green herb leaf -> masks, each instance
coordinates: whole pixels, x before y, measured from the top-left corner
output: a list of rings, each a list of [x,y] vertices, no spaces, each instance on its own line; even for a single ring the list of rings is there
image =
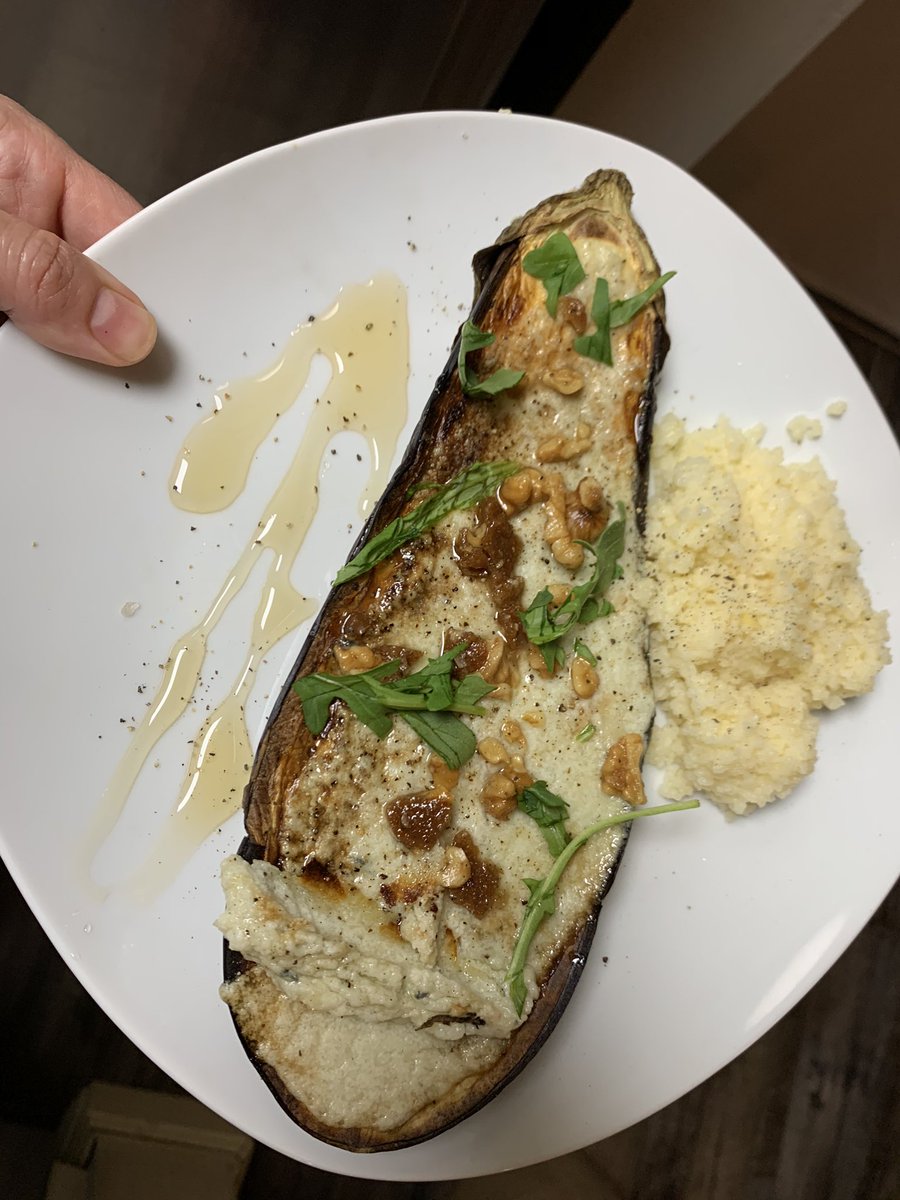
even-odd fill
[[[526,904],[526,914],[537,909],[545,916],[552,915],[556,909],[555,893],[543,890],[545,881],[529,878],[522,879],[529,891],[529,899]]]
[[[489,683],[477,674],[470,674],[463,677],[456,687],[455,698],[455,709],[460,712],[473,711],[481,699],[495,690],[495,686]]]
[[[608,283],[604,278],[597,278],[592,303],[591,315],[596,327],[595,332],[577,337],[573,343],[574,349],[579,353],[611,366],[613,362],[610,333],[610,307]]]
[[[589,648],[581,640],[576,638],[573,649],[575,654],[587,662],[593,667],[597,665],[597,658]],[[585,609],[590,601],[582,607],[582,620],[584,617]]]
[[[392,721],[384,704],[362,687],[350,685],[336,690],[336,696],[345,702],[357,718],[369,728],[380,738],[386,737],[391,731]]]
[[[527,997],[527,989],[524,980],[524,971],[523,969],[513,974],[508,974],[506,980],[509,997],[516,1011],[517,1015],[521,1016]]]
[[[583,727],[575,737],[576,742],[581,743],[585,743],[593,737],[596,731],[595,726],[591,723],[589,723]]]
[[[550,617],[549,608],[553,598],[549,590],[545,588],[538,592],[526,610],[520,611],[519,615],[529,641],[536,645],[541,645],[552,641],[559,636],[556,627]]]
[[[591,575],[585,582],[573,587],[563,604],[551,611],[552,596],[548,589],[542,589],[527,608],[519,613],[526,635],[533,644],[541,647],[548,670],[552,670],[551,662],[557,662],[562,648],[557,643],[577,624],[586,624],[613,611],[613,605],[602,596],[614,580],[623,576],[619,560],[624,550],[625,528],[625,510],[621,502],[617,505],[619,518],[609,523],[595,543],[579,542],[594,555],[595,561]],[[553,660],[548,656],[547,647],[553,647]]]
[[[552,792],[544,781],[537,781],[518,796],[518,807],[536,822],[541,829],[551,853],[554,857],[561,853],[569,838],[564,824],[569,812],[567,803],[563,798]]]
[[[446,673],[435,677],[431,687],[426,697],[426,706],[429,712],[438,712],[450,708],[454,699],[454,691],[449,669]]]
[[[557,857],[548,875],[542,880],[524,879],[529,891],[523,922],[518,934],[509,968],[505,978],[509,995],[518,1015],[521,1016],[527,996],[527,990],[524,980],[524,971],[530,946],[544,918],[555,910],[555,891],[566,867],[578,850],[597,834],[615,826],[641,818],[699,808],[699,801],[691,800],[622,812],[590,826],[568,842]]]
[[[463,641],[458,643],[434,659],[429,659],[423,667],[409,675],[401,677],[394,682],[393,686],[407,691],[426,690],[432,680],[450,674],[454,660],[467,648],[468,643]]]
[[[625,536],[625,507],[620,501],[618,505],[619,518],[609,523],[595,543],[580,542],[595,558],[592,574],[585,582],[574,587],[565,601],[553,614],[552,619],[558,631],[563,626],[562,632],[566,632],[576,623],[582,620],[584,608],[590,603],[599,605],[597,615],[601,615],[600,600],[613,581],[623,575],[619,561],[624,550]]]
[[[477,743],[475,736],[471,729],[450,712],[410,712],[403,714],[405,720],[428,746],[439,755],[451,769],[459,769],[474,755]]]
[[[435,482],[425,481],[413,485],[407,490],[406,497],[409,498],[423,491],[434,491],[439,489],[441,485]]]
[[[546,290],[546,307],[552,317],[556,317],[560,294],[569,294],[585,277],[585,273],[573,244],[565,232],[557,231],[549,236],[544,243],[523,257],[522,266],[525,272],[543,282]]]
[[[551,675],[555,674],[556,669],[564,667],[566,659],[566,655],[563,647],[557,644],[550,644],[540,647],[541,652],[544,659],[547,671]]]
[[[323,731],[327,722],[331,704],[339,695],[339,690],[349,690],[366,686],[369,681],[376,681],[395,672],[400,664],[396,660],[376,666],[368,671],[353,675],[339,676],[317,673],[305,676],[295,682],[293,688],[302,701],[304,720],[311,732],[317,735]]]
[[[390,686],[395,692],[409,694],[403,704],[397,704],[397,708],[410,709],[424,708],[430,711],[440,711],[450,708],[454,701],[454,691],[451,673],[453,661],[466,647],[467,643],[463,642],[433,660],[429,660],[425,667],[410,675],[392,682]]]
[[[488,399],[518,384],[526,372],[513,370],[509,368],[500,368],[485,379],[481,380],[469,370],[467,363],[467,354],[492,344],[495,340],[495,334],[480,329],[468,320],[464,323],[460,336],[460,342],[458,354],[458,373],[463,392],[473,398]]]
[[[610,306],[609,321],[611,329],[628,323],[677,272],[671,271],[659,277],[640,293],[628,299],[613,302]]]
[[[470,508],[494,492],[501,482],[519,469],[517,464],[505,460],[488,463],[478,462],[467,468],[447,483],[439,486],[435,492],[408,513],[393,520],[367,542],[351,560],[338,571],[334,581],[335,585],[349,581],[365,573],[401,546],[423,534],[452,511]]]
[[[474,733],[454,714],[480,715],[485,711],[477,702],[495,689],[479,675],[471,675],[458,682],[452,678],[452,662],[467,646],[463,642],[411,675],[394,679],[385,678],[396,673],[400,664],[393,661],[354,675],[331,675],[320,673],[302,677],[292,685],[302,701],[304,720],[314,734],[319,735],[326,726],[331,704],[339,699],[381,739],[391,731],[393,714],[401,715],[421,739],[456,770],[474,754],[476,743]]]
[[[598,278],[595,285],[591,314],[596,327],[595,331],[575,339],[573,345],[577,352],[609,365],[613,365],[610,331],[630,322],[637,314],[676,273],[668,272],[654,280],[647,288],[634,296],[623,300],[610,302],[608,284],[604,278]]]

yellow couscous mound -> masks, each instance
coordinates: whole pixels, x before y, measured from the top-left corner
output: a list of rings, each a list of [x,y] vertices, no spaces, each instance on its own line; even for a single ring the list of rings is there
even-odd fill
[[[817,722],[811,710],[839,707],[845,699],[869,691],[880,668],[888,662],[886,613],[873,613],[869,594],[858,573],[860,553],[819,460],[786,465],[780,450],[761,448],[762,426],[743,432],[722,418],[714,428],[688,432],[680,419],[669,414],[656,425],[652,460],[653,496],[648,509],[647,536],[648,571],[655,586],[649,604],[654,691],[665,718],[652,735],[647,761],[663,769],[661,794],[674,800],[700,792],[738,815],[787,794],[815,766]]]

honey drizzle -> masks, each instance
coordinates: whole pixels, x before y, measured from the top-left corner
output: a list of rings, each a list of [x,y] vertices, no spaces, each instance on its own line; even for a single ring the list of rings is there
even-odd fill
[[[127,885],[138,898],[147,899],[167,886],[202,842],[239,808],[252,754],[244,712],[261,658],[317,608],[314,602],[298,593],[288,579],[318,508],[318,479],[323,456],[336,432],[353,429],[368,440],[371,472],[360,502],[364,513],[385,488],[389,467],[407,417],[408,331],[403,284],[386,275],[345,289],[327,314],[296,329],[278,360],[261,374],[224,387],[215,394],[214,410],[190,431],[171,473],[169,495],[178,507],[193,513],[209,513],[228,506],[244,488],[256,450],[304,388],[314,356],[320,352],[331,361],[332,378],[312,411],[292,463],[263,511],[254,538],[248,543],[201,621],[173,644],[156,694],[107,787],[86,840],[84,856],[88,874],[95,855],[112,832],[154,747],[190,705],[199,682],[209,635],[245,584],[264,551],[272,552],[243,663],[225,700],[205,720],[193,740],[192,754],[178,803],[149,858]]]

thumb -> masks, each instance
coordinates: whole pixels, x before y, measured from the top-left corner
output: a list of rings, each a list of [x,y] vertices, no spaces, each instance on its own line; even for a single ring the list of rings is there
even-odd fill
[[[0,308],[21,331],[52,350],[112,366],[130,365],[146,358],[157,338],[156,322],[137,297],[108,272],[55,235],[35,228],[25,221],[0,211]]]

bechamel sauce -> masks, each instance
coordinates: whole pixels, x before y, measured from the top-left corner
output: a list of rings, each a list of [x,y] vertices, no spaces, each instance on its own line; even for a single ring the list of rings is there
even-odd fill
[[[404,287],[396,277],[382,274],[364,285],[347,286],[326,314],[295,329],[277,362],[259,374],[225,386],[216,393],[213,410],[188,433],[169,480],[169,496],[178,508],[194,513],[208,513],[228,507],[243,491],[255,452],[305,387],[313,357],[320,353],[330,361],[332,377],[313,409],[291,464],[261,514],[256,534],[224,577],[215,599],[199,622],[173,643],[156,693],[104,793],[84,846],[85,871],[121,816],[129,796],[157,743],[190,705],[198,685],[210,635],[262,556],[268,553],[268,567],[247,641],[247,653],[225,700],[206,717],[193,740],[192,755],[177,803],[146,863],[131,880],[128,888],[144,899],[164,889],[203,841],[238,809],[253,757],[244,712],[262,657],[317,609],[316,603],[298,593],[289,576],[318,508],[318,479],[323,455],[337,431],[354,430],[368,440],[371,472],[360,503],[365,514],[385,488],[391,461],[407,417],[408,329]]]

